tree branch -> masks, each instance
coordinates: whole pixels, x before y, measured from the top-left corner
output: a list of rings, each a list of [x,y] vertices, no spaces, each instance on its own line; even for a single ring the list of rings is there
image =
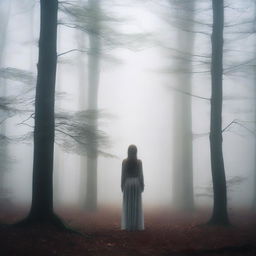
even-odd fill
[[[76,49],[73,49],[66,51],[62,53],[60,53],[56,56],[59,57],[72,52],[81,52],[85,53],[89,52],[86,50]]]

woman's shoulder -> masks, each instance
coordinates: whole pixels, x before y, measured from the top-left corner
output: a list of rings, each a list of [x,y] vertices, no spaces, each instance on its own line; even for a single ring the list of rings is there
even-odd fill
[[[127,158],[123,160],[122,163],[123,165],[127,163]]]
[[[122,162],[122,164],[126,164],[128,161],[127,157],[126,160],[125,158]],[[140,164],[142,164],[142,161],[139,159],[137,159],[137,162]]]

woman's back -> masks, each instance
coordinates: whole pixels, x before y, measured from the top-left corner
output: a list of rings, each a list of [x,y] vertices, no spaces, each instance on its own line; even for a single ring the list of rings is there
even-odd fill
[[[141,160],[137,159],[131,159],[127,158],[129,159],[125,159],[122,164],[122,176],[121,185],[122,191],[123,191],[125,183],[129,178],[137,178],[139,179],[140,189],[142,192],[144,189],[144,182],[142,170],[142,164]]]
[[[139,162],[142,162],[139,160],[132,160],[126,159],[124,164],[125,164],[126,173],[127,177],[139,177]]]

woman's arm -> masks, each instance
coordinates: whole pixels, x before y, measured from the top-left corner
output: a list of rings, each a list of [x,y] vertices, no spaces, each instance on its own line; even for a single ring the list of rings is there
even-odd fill
[[[142,163],[140,159],[139,161],[139,177],[142,193],[144,190],[144,181],[143,172]]]
[[[125,170],[126,162],[124,159],[122,163],[122,167],[121,182],[121,188],[122,192],[123,192],[125,180],[126,178],[126,171]]]

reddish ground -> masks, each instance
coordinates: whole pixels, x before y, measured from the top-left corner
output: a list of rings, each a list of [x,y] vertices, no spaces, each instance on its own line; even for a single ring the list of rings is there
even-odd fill
[[[255,215],[241,210],[237,213],[231,213],[232,226],[227,228],[206,226],[200,224],[205,223],[209,216],[208,212],[198,212],[191,215],[180,214],[165,210],[145,210],[145,223],[146,229],[143,231],[129,232],[120,230],[120,209],[113,209],[102,208],[96,213],[88,213],[75,210],[62,210],[58,212],[69,225],[85,234],[85,236],[78,235],[59,231],[52,227],[40,226],[36,226],[28,228],[9,228],[4,227],[0,228],[0,256],[28,256],[32,255],[39,256],[107,256],[155,256],[216,255],[256,255],[256,222]],[[0,222],[10,223],[15,221],[22,217],[25,212],[14,208],[6,210],[1,209],[0,218]]]

